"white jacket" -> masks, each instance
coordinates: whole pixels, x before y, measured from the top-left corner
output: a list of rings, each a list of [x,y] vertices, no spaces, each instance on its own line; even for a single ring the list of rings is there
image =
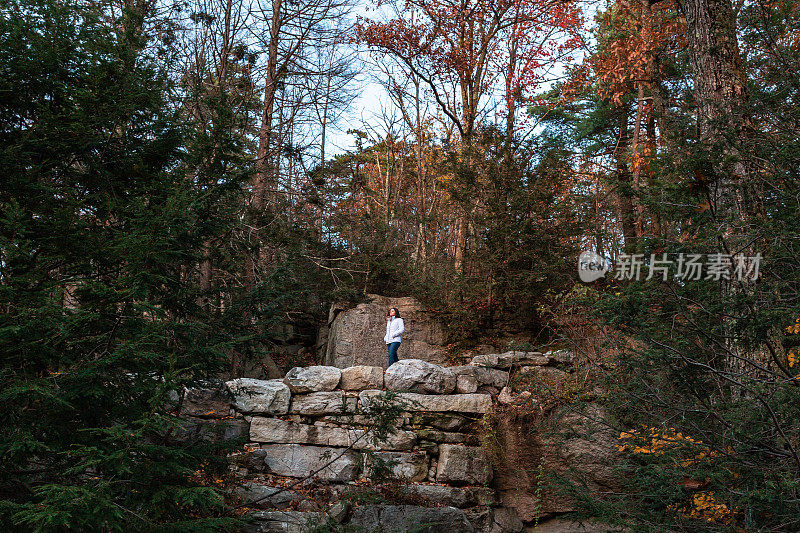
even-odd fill
[[[386,334],[384,337],[384,343],[389,344],[401,341],[401,336],[405,329],[403,319],[401,318],[391,317],[387,319]]]

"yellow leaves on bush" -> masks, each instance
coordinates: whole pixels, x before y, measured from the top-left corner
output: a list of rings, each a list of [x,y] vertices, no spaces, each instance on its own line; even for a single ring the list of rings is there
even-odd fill
[[[629,442],[617,445],[619,450],[642,454],[660,454],[678,447],[702,448],[702,451],[692,452],[692,456],[685,459],[679,460],[678,464],[683,467],[688,467],[720,455],[717,451],[709,450],[702,442],[671,428],[661,430],[651,427],[642,426],[642,429],[621,432],[620,440]],[[671,505],[670,509],[680,512],[691,518],[717,523],[731,523],[733,519],[733,513],[727,505],[716,500],[713,491],[703,491],[692,494],[689,501],[684,505]],[[699,480],[687,478],[680,484],[687,489],[699,489],[709,484],[707,479]]]
[[[797,364],[800,359],[797,348],[793,348],[788,350],[786,354],[787,358],[787,363],[789,368],[794,368]],[[790,335],[796,335],[800,334],[800,316],[795,321],[795,323],[788,326],[784,328],[785,332]]]
[[[693,494],[691,499],[686,506],[670,506],[671,509],[678,511],[694,519],[703,520],[714,523],[726,524],[733,522],[733,514],[729,507],[715,499],[713,491],[705,491]]]
[[[661,454],[680,445],[690,444],[705,448],[702,442],[676,431],[672,428],[661,430],[652,427],[648,428],[643,426],[641,430],[622,431],[619,439],[630,441],[616,446],[621,451],[629,451],[642,454]],[[690,459],[680,462],[684,466],[700,461],[708,457],[719,455],[714,451],[701,451]]]

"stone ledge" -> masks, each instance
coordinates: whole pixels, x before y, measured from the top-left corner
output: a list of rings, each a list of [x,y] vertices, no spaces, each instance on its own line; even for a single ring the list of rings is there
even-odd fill
[[[388,436],[385,442],[375,442],[371,435],[364,430],[358,429],[349,429],[333,426],[321,426],[296,423],[274,418],[254,417],[251,422],[250,429],[250,437],[251,441],[262,443],[297,444],[306,444],[339,447],[352,447],[358,450],[411,450],[416,443],[416,435],[409,431],[398,430]]]
[[[407,405],[406,410],[410,412],[445,412],[468,413],[486,413],[491,409],[492,405],[491,395],[485,394],[428,395],[415,393],[396,393],[395,398]],[[370,400],[376,397],[385,396],[388,392],[377,390],[366,390],[359,393],[359,404],[362,409],[369,409],[371,404]]]
[[[316,392],[305,394],[294,394],[291,399],[290,407],[288,412],[292,414],[309,415],[324,415],[354,413],[356,408],[356,399],[345,396],[343,391],[337,390],[338,391],[320,392]]]

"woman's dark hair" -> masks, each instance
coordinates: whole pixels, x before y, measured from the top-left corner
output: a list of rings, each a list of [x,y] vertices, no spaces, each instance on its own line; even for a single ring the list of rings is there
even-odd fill
[[[391,308],[387,312],[387,317],[390,316],[391,310],[394,310],[395,312],[395,318],[401,318],[401,316],[399,311],[400,310],[395,307]]]

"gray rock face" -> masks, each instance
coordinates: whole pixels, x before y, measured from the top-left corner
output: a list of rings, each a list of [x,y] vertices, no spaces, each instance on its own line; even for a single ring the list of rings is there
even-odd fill
[[[575,510],[576,502],[568,495],[560,491],[543,491],[537,495],[538,482],[536,471],[543,466],[544,471],[565,477],[594,493],[620,491],[619,471],[613,467],[619,459],[618,435],[607,420],[608,414],[600,405],[585,404],[565,410],[553,410],[544,421],[536,421],[500,418],[496,430],[498,437],[504,445],[502,453],[493,455],[494,478],[492,483],[497,489],[503,506],[515,509],[519,517],[525,522]],[[558,431],[538,434],[535,430],[542,424],[557,424]]]
[[[366,455],[365,468],[365,475],[370,478],[380,475],[383,476],[383,469],[388,468],[390,475],[396,479],[413,482],[425,480],[428,474],[429,456],[423,452],[376,452]]]
[[[353,481],[357,479],[361,468],[361,455],[357,452],[340,448],[320,447],[291,444],[269,444],[261,447],[266,451],[265,464],[269,472],[288,477],[307,477],[313,472],[322,469],[314,476],[321,480],[343,482]]]
[[[489,411],[492,405],[491,396],[486,394],[427,395],[412,393],[397,393],[396,400],[406,405],[406,410],[420,412],[449,412],[472,413],[485,413]],[[370,405],[370,399],[387,393],[383,391],[376,391],[368,390],[359,393],[359,402],[362,408],[368,409]]]
[[[475,375],[480,386],[489,386],[501,389],[509,383],[509,372],[497,369],[475,367]]]
[[[375,295],[368,295],[369,301],[348,309],[335,305],[331,309],[329,320],[329,331],[325,359],[325,364],[344,368],[356,365],[368,365],[386,367],[388,363],[387,349],[383,339],[386,327],[386,315],[389,307],[397,307],[404,320],[406,330],[402,337],[402,343],[399,353],[400,357],[412,357],[440,364],[444,364],[443,348],[447,342],[446,331],[441,321],[423,307],[419,302],[412,298],[392,298]]]
[[[508,384],[509,378],[509,372],[503,370],[492,368],[469,365],[462,366],[450,367],[449,369],[460,378],[462,377],[468,377],[476,382],[477,387],[488,386],[501,389]]]
[[[512,366],[533,365],[544,366],[550,362],[550,358],[538,352],[530,352],[510,351],[500,354],[484,354],[475,356],[470,363],[472,366],[505,369]]]
[[[420,413],[413,413],[410,418],[411,424],[415,427],[429,427],[439,429],[445,431],[458,431],[470,429],[476,421],[477,415],[473,415],[469,417],[456,414],[427,413],[424,412]]]
[[[431,429],[416,430],[416,434],[420,439],[438,443],[459,444],[466,444],[477,445],[479,442],[478,436],[473,434],[460,433],[456,432],[448,432]]]
[[[303,495],[291,490],[284,490],[280,488],[250,482],[242,485],[236,488],[235,493],[250,507],[255,507],[265,509],[285,509],[294,503],[306,499]]]
[[[345,447],[353,446],[354,449],[373,450],[410,450],[416,442],[416,435],[408,431],[398,430],[391,434],[384,441],[376,441],[369,432],[361,429],[347,429],[339,427],[302,424],[273,418],[254,417],[250,426],[250,439],[255,442],[264,443],[307,444],[324,446]]]
[[[523,531],[524,525],[514,509],[506,508],[502,507],[494,510],[493,521],[494,523],[490,533],[519,533]]]
[[[214,419],[189,418],[181,420],[181,429],[175,432],[174,437],[177,441],[184,442],[195,442],[199,441],[214,442],[246,438],[249,431],[249,423],[243,419],[226,419],[220,420]]]
[[[185,416],[221,418],[229,415],[230,407],[230,397],[225,389],[220,387],[216,388],[188,388],[184,389],[183,400],[181,407],[181,414]]]
[[[323,513],[292,511],[258,511],[247,516],[253,520],[242,530],[246,533],[306,533],[310,531],[317,525],[324,521]]]
[[[280,380],[261,380],[249,378],[239,378],[226,382],[227,389],[234,395],[234,405],[236,409],[244,413],[252,413],[276,415],[282,415],[288,412],[291,395],[290,389]]]
[[[566,365],[574,363],[575,358],[574,356],[574,352],[566,350],[559,350],[555,351],[551,351],[544,354],[544,355],[549,357],[557,363]]]
[[[473,375],[466,374],[457,375],[456,384],[456,392],[460,394],[468,394],[477,392],[478,386],[478,382],[477,378]]]
[[[336,502],[330,506],[327,512],[327,516],[336,524],[340,524],[345,521],[350,512],[351,508],[351,504],[349,502],[340,500]]]
[[[332,391],[338,386],[341,378],[341,369],[330,366],[311,366],[309,367],[294,367],[287,373],[284,381],[290,388],[293,393],[305,393],[323,391]]]
[[[342,415],[328,415],[317,418],[317,421],[324,423],[349,427],[359,427],[370,426],[375,423],[375,417],[364,414],[344,414]],[[394,427],[399,427],[403,425],[404,421],[401,417],[396,420],[390,421]],[[348,398],[347,402],[354,399],[357,403],[357,398]]]
[[[395,363],[386,370],[384,381],[387,389],[392,391],[415,392],[427,394],[448,394],[454,391],[456,383],[456,377],[449,369],[418,359],[406,359]]]
[[[364,531],[388,533],[473,533],[474,529],[462,511],[453,507],[433,508],[405,505],[398,506],[386,505],[359,506],[353,510],[350,524]]]
[[[357,391],[369,389],[379,389],[383,388],[384,380],[384,372],[382,367],[375,366],[357,365],[359,366],[349,367],[342,370],[340,387],[344,390],[353,391]]]
[[[321,415],[354,413],[356,405],[356,399],[345,396],[342,391],[332,391],[328,392],[319,392],[307,394],[300,394],[292,396],[289,412],[293,414],[316,416]]]
[[[460,508],[464,508],[479,505],[488,506],[497,504],[497,498],[494,490],[488,487],[456,487],[434,484],[407,484],[399,487],[399,491],[404,494],[418,496],[423,498],[433,503]]]
[[[436,477],[437,483],[444,483],[484,485],[490,481],[492,476],[492,470],[486,455],[485,450],[481,447],[463,446],[448,444],[441,444],[439,448],[440,454],[438,460]]]

